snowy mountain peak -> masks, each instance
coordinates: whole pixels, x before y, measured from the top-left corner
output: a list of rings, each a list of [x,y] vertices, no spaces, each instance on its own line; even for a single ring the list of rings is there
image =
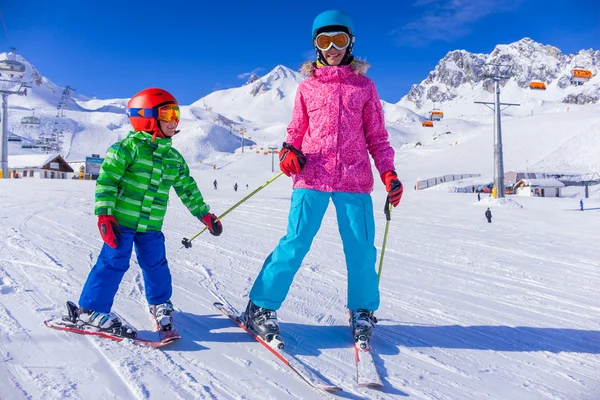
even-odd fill
[[[277,121],[286,121],[291,113],[294,98],[297,87],[304,78],[301,74],[283,65],[277,65],[264,76],[250,80],[241,87],[217,91],[210,94],[192,104],[192,106],[203,107],[208,106],[223,115],[233,120],[243,119],[253,121],[259,120],[272,122]]]
[[[278,65],[272,70],[253,84],[250,94],[256,96],[266,93],[273,90],[277,92],[279,97],[283,99],[284,95],[282,89],[283,87],[287,87],[291,84],[294,88],[304,79],[299,73],[294,71],[289,68],[282,65]]]
[[[428,107],[433,103],[442,104],[453,100],[465,92],[480,88],[491,93],[494,82],[482,76],[488,63],[510,65],[511,78],[501,83],[503,86],[511,82],[521,89],[529,91],[530,81],[539,81],[547,84],[556,101],[584,104],[600,102],[600,80],[596,78],[600,67],[600,50],[582,50],[575,54],[566,55],[559,49],[550,45],[545,45],[526,37],[513,43],[497,45],[490,54],[477,54],[462,50],[451,51],[444,57],[421,83],[413,85],[408,94],[400,101],[407,105],[418,108]],[[571,78],[571,70],[577,67],[589,70],[595,75],[590,81],[578,86],[574,85]]]
[[[281,80],[290,79],[299,82],[303,79],[298,72],[294,71],[287,67],[283,65],[278,65],[267,74],[260,79],[266,83],[273,83],[274,81]]]
[[[245,86],[249,85],[253,83],[259,79],[260,79],[260,76],[254,73],[252,73],[244,85]]]

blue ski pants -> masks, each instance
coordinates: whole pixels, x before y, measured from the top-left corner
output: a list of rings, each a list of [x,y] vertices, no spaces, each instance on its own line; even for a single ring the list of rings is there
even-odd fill
[[[146,298],[150,305],[160,304],[170,300],[172,293],[172,287],[171,276],[166,258],[165,239],[162,231],[152,232],[137,232],[132,229],[120,226],[122,234],[118,239],[118,245],[116,250],[105,244],[102,248],[95,265],[90,272],[81,294],[79,301],[80,307],[99,312],[106,313],[110,312],[120,283],[125,273],[129,268],[132,249],[134,245],[139,265],[140,265],[144,282]]]
[[[286,297],[294,277],[311,246],[314,237],[319,229],[331,198],[335,206],[338,225],[343,244],[348,276],[347,288],[348,298],[347,307],[351,310],[364,309],[377,310],[380,300],[377,274],[375,270],[376,252],[374,245],[374,235],[375,229],[372,200],[370,194],[335,192],[331,193],[308,189],[295,189],[292,194],[291,207],[288,219],[287,233],[279,242],[276,248],[267,258],[251,290],[249,297],[259,307],[275,310],[279,309]]]

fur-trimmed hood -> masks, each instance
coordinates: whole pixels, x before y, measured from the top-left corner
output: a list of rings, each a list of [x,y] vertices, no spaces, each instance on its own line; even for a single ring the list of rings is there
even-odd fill
[[[366,75],[367,70],[370,68],[370,64],[364,60],[355,58],[353,62],[349,65],[356,74]],[[308,60],[301,65],[300,72],[307,77],[312,77],[316,68],[317,68],[316,63],[313,61]]]

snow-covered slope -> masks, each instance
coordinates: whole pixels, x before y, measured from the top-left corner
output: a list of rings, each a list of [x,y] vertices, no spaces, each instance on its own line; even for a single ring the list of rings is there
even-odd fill
[[[202,234],[188,251],[179,242],[202,228],[173,194],[164,227],[167,251],[174,283],[175,324],[184,338],[163,350],[147,349],[46,329],[41,321],[64,312],[64,301],[76,300],[102,245],[93,215],[94,181],[0,180],[0,320],[0,399],[215,399],[304,399],[325,398],[506,400],[560,399],[596,400],[600,394],[600,304],[597,242],[600,200],[586,200],[587,212],[577,211],[577,199],[519,199],[523,210],[493,206],[493,224],[488,224],[482,215],[489,204],[477,204],[475,196],[406,190],[400,207],[393,210],[381,281],[381,305],[373,341],[374,360],[385,384],[381,391],[357,388],[346,310],[346,274],[343,251],[332,205],[279,314],[287,349],[321,375],[345,390],[338,396],[315,392],[278,363],[269,353],[211,307],[214,299],[208,290],[216,291],[242,310],[260,266],[285,231],[291,188],[291,181],[283,176],[224,218],[224,233],[219,237]],[[192,171],[214,213],[220,214],[271,176],[271,157],[247,153],[237,162],[221,168]],[[142,276],[135,255],[116,296],[114,310],[140,329],[143,337],[155,337],[147,313]],[[381,247],[385,223],[382,185],[375,186],[376,246]],[[219,181],[219,191],[211,189],[214,178]],[[233,192],[235,181],[243,189]]]

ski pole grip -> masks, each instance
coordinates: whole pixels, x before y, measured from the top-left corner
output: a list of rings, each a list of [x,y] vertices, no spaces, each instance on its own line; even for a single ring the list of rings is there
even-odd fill
[[[389,194],[386,198],[385,206],[384,207],[384,211],[386,218],[387,222],[391,220],[391,206],[389,196]]]

